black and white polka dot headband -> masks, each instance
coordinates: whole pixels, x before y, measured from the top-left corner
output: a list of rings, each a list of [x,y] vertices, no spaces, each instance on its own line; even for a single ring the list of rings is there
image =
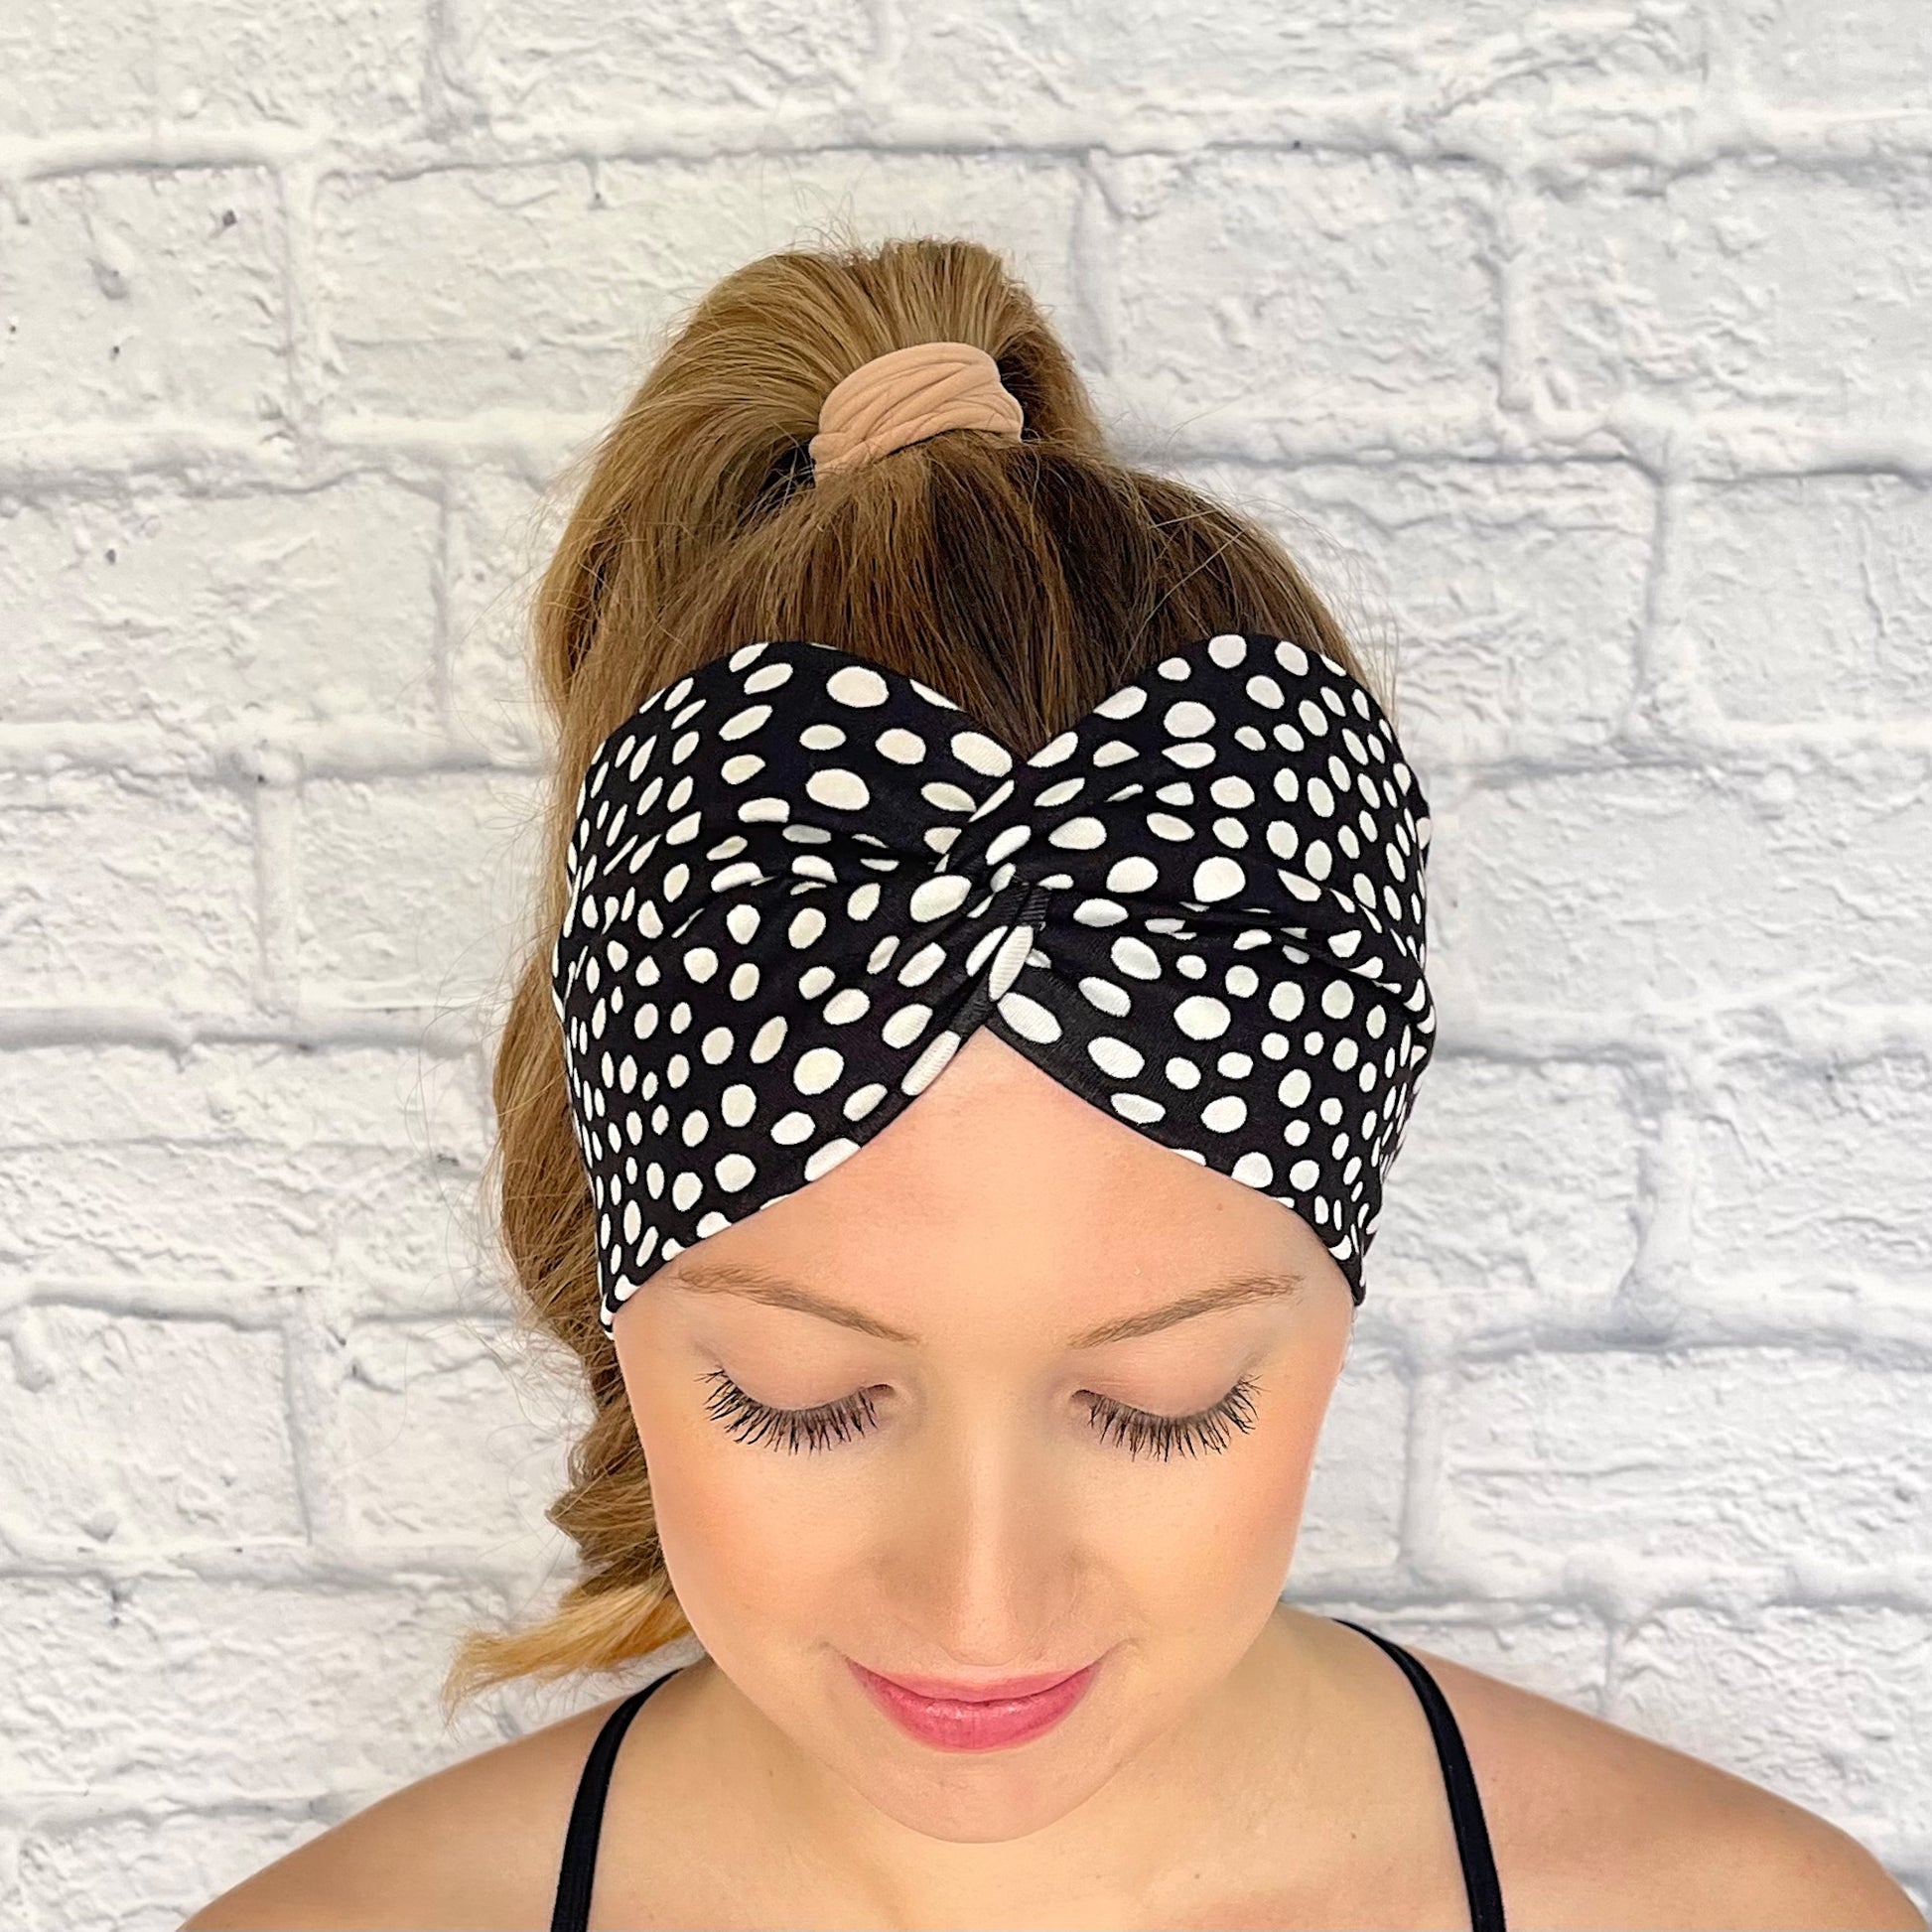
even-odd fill
[[[1303,1214],[1361,1301],[1362,1266],[1435,1034],[1425,963],[1428,803],[1375,697],[1327,654],[1268,635],[1228,632],[1173,652],[1023,761],[929,685],[814,640],[752,641],[653,694],[604,740],[585,770],[568,857],[568,904],[550,959],[573,1113],[595,1206],[603,1327],[653,1271],[682,1250],[818,1179],[898,1116],[981,1025],[1112,1118]]]

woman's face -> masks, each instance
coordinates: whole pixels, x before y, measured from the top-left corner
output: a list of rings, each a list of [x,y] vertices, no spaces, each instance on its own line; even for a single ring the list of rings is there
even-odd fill
[[[696,1635],[732,1685],[798,1748],[905,1826],[944,1840],[1020,1838],[1070,1811],[1221,1685],[1270,1621],[1290,1565],[1319,1427],[1344,1355],[1353,1312],[1346,1282],[1306,1221],[1265,1196],[1115,1122],[981,1029],[913,1104],[844,1163],[788,1197],[680,1253],[622,1307],[614,1335],[646,1457],[670,1579]],[[921,1739],[885,1711],[853,1665],[896,1677],[987,1682],[1096,1669],[1072,1709],[1031,1737],[973,1749]],[[1157,1327],[1134,1319],[1240,1282],[1287,1285]],[[1157,1420],[1204,1413],[1204,1426],[1168,1434]],[[808,1300],[849,1310],[849,1323],[805,1309]]]

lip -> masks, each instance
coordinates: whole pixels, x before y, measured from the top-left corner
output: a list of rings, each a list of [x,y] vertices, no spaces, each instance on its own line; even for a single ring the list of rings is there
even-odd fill
[[[1098,1670],[1098,1660],[1071,1673],[1052,1673],[977,1684],[920,1677],[892,1677],[872,1671],[848,1658],[853,1674],[879,1707],[914,1739],[948,1751],[974,1751],[1008,1747],[1035,1738],[1058,1724],[1081,1700]]]
[[[1078,1671],[1054,1671],[1027,1676],[977,1682],[876,1672],[868,1673],[919,1699],[969,1703],[994,1703],[1030,1698],[1067,1681]]]

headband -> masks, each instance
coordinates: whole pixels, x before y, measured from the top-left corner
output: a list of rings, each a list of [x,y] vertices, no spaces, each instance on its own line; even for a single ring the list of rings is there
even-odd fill
[[[1174,651],[1024,761],[930,685],[817,640],[750,641],[651,695],[598,747],[581,781],[568,853],[567,904],[549,962],[573,1120],[593,1198],[603,1327],[656,1267],[828,1173],[893,1122],[981,1025],[1111,1118],[1304,1215],[1361,1302],[1362,1266],[1436,1027],[1424,966],[1428,803],[1375,697],[1330,656],[1270,635],[1226,632]]]

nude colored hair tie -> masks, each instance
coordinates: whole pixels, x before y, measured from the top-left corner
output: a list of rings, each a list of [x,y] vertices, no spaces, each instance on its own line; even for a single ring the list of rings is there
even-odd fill
[[[899,448],[957,428],[981,429],[1020,439],[1024,420],[1022,404],[1004,387],[995,358],[975,345],[952,341],[915,344],[873,358],[846,376],[823,398],[818,432],[808,443],[815,477],[861,465]]]

